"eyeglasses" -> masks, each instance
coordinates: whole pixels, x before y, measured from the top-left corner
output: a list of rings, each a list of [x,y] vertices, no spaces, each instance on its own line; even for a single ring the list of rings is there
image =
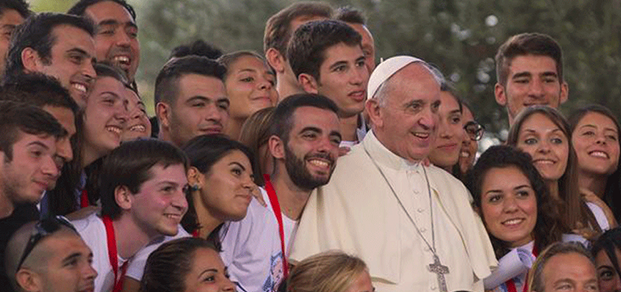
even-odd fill
[[[65,226],[69,228],[77,233],[77,231],[73,225],[63,216],[57,216],[53,217],[45,218],[37,222],[21,257],[18,265],[16,271],[19,271],[22,265],[25,260],[29,255],[37,244],[40,241],[47,236],[52,234],[57,231],[62,227],[60,226]]]
[[[482,137],[485,131],[485,130],[484,126],[483,126],[478,123],[474,121],[469,121],[463,127],[465,131],[468,135],[471,140],[474,141],[479,141]]]

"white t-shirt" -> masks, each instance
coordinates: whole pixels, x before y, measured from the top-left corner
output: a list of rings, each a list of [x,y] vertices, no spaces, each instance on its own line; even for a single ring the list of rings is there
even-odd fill
[[[192,236],[184,230],[181,225],[179,225],[177,235],[173,236],[166,236],[162,238],[159,238],[150,243],[145,247],[137,252],[129,264],[126,273],[126,277],[129,277],[137,281],[141,280],[144,273],[144,269],[148,258],[150,254],[154,251],[160,246],[166,242],[177,239]]]
[[[94,292],[103,292],[112,291],[114,284],[114,272],[109,260],[106,232],[105,226],[102,219],[94,213],[85,218],[73,221],[72,223],[80,234],[82,238],[91,249],[93,253],[93,260],[92,267],[96,270],[98,274],[94,282]],[[119,267],[128,260],[119,256],[118,261]]]
[[[236,283],[239,291],[266,292],[276,290],[284,276],[282,266],[282,254],[278,223],[265,190],[261,188],[262,195],[268,206],[264,207],[254,200],[250,204],[246,217],[242,220],[237,222],[231,222],[228,227],[221,230],[222,250],[221,256],[224,263],[228,268],[232,281]],[[285,254],[289,254],[291,243],[298,223],[282,214],[283,224],[283,229],[285,236]]]
[[[593,214],[598,224],[602,231],[605,231],[610,229],[610,225],[606,217],[604,212],[601,207],[600,208],[597,204],[590,202],[586,202],[587,205]]]
[[[105,226],[102,219],[94,213],[87,217],[79,220],[72,221],[72,223],[80,234],[85,242],[91,249],[93,253],[93,260],[92,267],[96,270],[98,274],[94,281],[95,287],[94,291],[99,292],[103,292],[112,291],[114,284],[114,272],[109,260],[106,232]],[[138,281],[140,281],[144,272],[144,268],[147,259],[151,252],[165,242],[178,238],[190,236],[179,224],[179,231],[176,236],[172,237],[167,236],[162,240],[156,240],[137,252],[128,264],[126,275]],[[128,259],[124,259],[118,256],[118,264],[120,268]]]

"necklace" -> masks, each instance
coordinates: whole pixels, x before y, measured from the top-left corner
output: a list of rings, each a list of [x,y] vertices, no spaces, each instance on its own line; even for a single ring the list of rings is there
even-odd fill
[[[433,254],[433,262],[426,267],[431,272],[436,274],[440,292],[448,292],[448,290],[444,274],[449,274],[449,268],[442,264],[436,252],[435,245],[435,238],[433,218],[432,198],[430,186],[427,174],[425,168],[422,167],[425,176],[429,199],[430,216],[432,239],[431,245],[426,238],[425,238],[415,222],[407,210],[389,181],[377,163],[370,154],[366,148],[366,145],[362,145],[364,150],[384,179],[400,206],[416,229],[417,233]]]

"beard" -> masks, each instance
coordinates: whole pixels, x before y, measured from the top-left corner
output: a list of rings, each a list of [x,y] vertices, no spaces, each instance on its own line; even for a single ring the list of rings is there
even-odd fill
[[[329,181],[334,169],[334,158],[330,157],[330,155],[326,153],[308,154],[302,160],[293,153],[288,146],[285,146],[285,167],[289,177],[294,184],[300,188],[306,190],[312,190],[320,186],[327,184]],[[329,160],[331,164],[331,168],[327,177],[318,176],[313,176],[306,167],[306,160],[311,157],[320,157]]]

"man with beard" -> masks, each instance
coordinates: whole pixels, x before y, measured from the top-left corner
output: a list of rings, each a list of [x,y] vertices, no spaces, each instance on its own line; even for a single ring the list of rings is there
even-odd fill
[[[323,96],[314,94],[298,94],[281,101],[275,110],[273,120],[279,122],[272,125],[268,144],[269,150],[274,158],[274,170],[270,177],[266,176],[266,183],[262,195],[268,204],[267,208],[262,206],[254,199],[251,203],[246,216],[242,221],[234,222],[221,233],[223,247],[222,258],[229,271],[232,281],[236,283],[240,291],[275,291],[283,278],[288,275],[288,264],[286,259],[298,221],[312,190],[327,183],[335,167],[341,135],[339,128],[338,108],[335,103]]]
[[[67,13],[86,17],[94,22],[97,28],[97,32],[94,37],[95,45],[96,57],[98,61],[107,61],[123,70],[126,74],[130,82],[134,82],[136,73],[140,59],[140,45],[138,41],[138,28],[136,22],[136,14],[132,6],[124,0],[79,0]]]

